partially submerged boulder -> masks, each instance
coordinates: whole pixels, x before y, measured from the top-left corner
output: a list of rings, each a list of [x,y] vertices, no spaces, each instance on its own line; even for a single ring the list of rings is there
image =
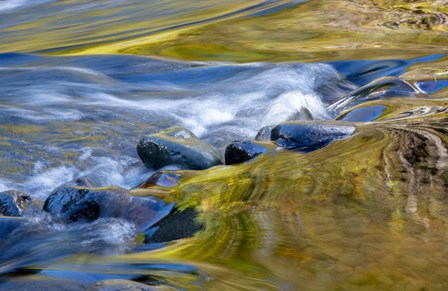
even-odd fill
[[[271,140],[275,141],[276,145],[284,148],[301,150],[307,152],[321,148],[336,140],[348,137],[355,132],[356,127],[350,124],[340,122],[310,121],[295,121],[283,123],[274,127],[271,132]]]
[[[132,221],[136,226],[138,230],[144,230],[146,229],[169,213],[173,205],[166,205],[163,201],[150,197],[134,197],[130,195],[128,190],[117,187],[97,188],[63,187],[53,192],[46,200],[43,207],[43,210],[68,222],[89,222],[101,218],[109,217],[126,219]]]
[[[187,208],[183,210],[174,209],[171,213],[161,220],[154,225],[149,231],[151,234],[147,239],[148,242],[158,243],[181,239],[191,237],[195,235],[195,233],[201,231],[205,229],[205,225],[198,220],[199,213],[193,208]]]
[[[225,164],[230,165],[244,162],[253,159],[259,155],[266,153],[270,150],[274,150],[276,147],[275,145],[269,142],[265,142],[257,141],[245,140],[247,141],[236,141],[230,144],[226,147],[225,154]]]
[[[156,134],[152,134],[141,138],[137,146],[137,152],[140,157],[147,168],[158,169],[168,165],[176,165],[184,169],[200,170],[209,168],[222,163],[222,159],[218,150],[212,146],[199,140],[191,131],[181,127],[173,127]]]
[[[273,126],[265,126],[260,129],[255,137],[255,140],[258,141],[270,141],[271,135],[271,133]]]
[[[158,171],[148,178],[144,184],[146,187],[155,185],[168,188],[176,186],[180,178],[179,174],[160,171]]]
[[[31,197],[24,193],[18,191],[12,190],[7,190],[9,191],[0,192],[0,216],[21,216],[23,211],[31,202]]]

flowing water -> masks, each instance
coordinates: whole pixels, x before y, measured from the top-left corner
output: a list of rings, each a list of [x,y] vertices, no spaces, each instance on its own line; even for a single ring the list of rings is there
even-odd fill
[[[1,241],[0,288],[16,290],[27,288],[81,290],[96,282],[108,279],[126,279],[168,290],[379,290],[446,290],[448,270],[448,1],[216,1],[212,0],[190,1],[85,0],[55,1],[2,0],[0,6],[0,191],[11,189],[22,191],[41,203],[54,189],[85,177],[98,187],[117,186],[131,190],[132,195],[153,196],[175,204],[178,209],[194,208],[204,228],[192,237],[164,243],[144,243],[132,222],[120,219],[101,219],[89,224],[64,225],[40,213],[25,222],[21,228]],[[145,168],[136,153],[136,142],[143,136],[179,124],[222,151],[233,140],[253,139],[260,128],[295,119],[340,120],[356,125],[356,134],[309,153],[278,149],[241,165],[215,167],[204,171],[179,170],[172,166],[164,168],[181,176],[176,186],[137,188],[155,172]]]

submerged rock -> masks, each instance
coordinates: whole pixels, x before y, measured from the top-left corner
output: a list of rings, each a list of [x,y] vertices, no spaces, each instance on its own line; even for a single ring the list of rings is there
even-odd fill
[[[118,187],[98,188],[94,188],[64,187],[57,190],[50,195],[44,203],[43,210],[62,219],[67,222],[90,222],[100,218],[110,217],[127,219],[133,222],[139,230],[143,230],[149,227],[167,214],[172,209],[172,205],[166,205],[163,201],[150,197],[145,198],[131,196],[127,190]]]
[[[31,197],[28,195],[18,191],[12,190],[0,192],[0,216],[21,216],[23,211],[31,202]]]
[[[147,135],[140,140],[137,146],[137,152],[140,157],[147,168],[157,169],[169,165],[176,165],[186,169],[200,170],[209,168],[216,165],[222,164],[221,156],[217,149],[210,145],[201,141],[190,131],[184,128],[178,127],[173,127],[156,134]]]
[[[146,186],[156,185],[158,186],[167,187],[167,188],[176,186],[180,176],[179,174],[163,172],[159,171],[154,174],[150,177],[148,178],[144,184]]]
[[[271,130],[271,140],[275,142],[278,146],[290,149],[296,149],[308,152],[324,147],[334,140],[341,139],[349,136],[357,129],[352,125],[343,123],[316,121],[297,121],[293,122],[288,122],[278,125]]]
[[[155,224],[153,228],[150,229],[151,235],[148,239],[149,242],[156,242],[154,243],[165,242],[185,238],[192,237],[196,232],[204,230],[205,226],[201,223],[197,221],[198,213],[194,208],[188,208],[181,211],[174,211],[160,221]]]
[[[255,137],[255,140],[258,141],[270,141],[271,139],[271,131],[273,127],[274,126],[265,126],[260,129]]]
[[[268,151],[277,148],[274,144],[267,142],[256,141],[252,141],[248,140],[249,141],[237,141],[230,144],[226,147],[225,154],[225,164],[230,165],[240,163],[251,160],[261,154],[267,153]]]

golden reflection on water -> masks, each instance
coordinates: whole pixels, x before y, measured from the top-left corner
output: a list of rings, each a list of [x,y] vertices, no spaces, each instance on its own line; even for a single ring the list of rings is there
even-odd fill
[[[149,55],[158,55],[173,58],[193,60],[235,61],[241,62],[258,61],[320,61],[358,59],[408,58],[437,53],[446,53],[448,40],[447,31],[446,4],[430,1],[416,1],[412,4],[407,1],[330,1],[309,1],[278,13],[251,17],[244,17],[205,24],[200,26],[153,35],[117,45],[112,44],[89,49],[87,53],[113,52]]]
[[[214,168],[199,172],[179,171],[182,177],[178,186],[171,189],[155,188],[147,190],[137,189],[133,193],[137,195],[151,194],[178,203],[179,208],[196,207],[206,228],[192,238],[180,240],[158,250],[115,257],[83,258],[82,263],[110,264],[117,263],[169,263],[196,266],[199,270],[193,274],[170,271],[148,271],[156,280],[191,290],[333,290],[396,290],[447,289],[448,202],[448,136],[447,88],[425,98],[397,99],[373,101],[357,107],[375,104],[385,105],[388,109],[374,122],[356,124],[357,133],[348,139],[336,141],[326,148],[306,154],[290,151],[278,151],[241,165]],[[36,43],[35,38],[21,37],[19,31],[36,31],[58,20],[60,16],[23,23],[8,29],[18,36],[7,44],[2,42],[0,51],[37,51],[53,47],[76,46],[60,51],[64,53],[124,53],[162,56],[189,60],[252,61],[320,61],[362,59],[404,58],[448,52],[447,1],[359,1],[310,1],[277,13],[250,17],[234,16],[204,23],[178,27],[168,18],[160,22],[148,19],[116,26],[104,25],[99,31],[92,29],[89,42],[79,35],[79,30],[67,28],[65,36],[50,30],[37,34],[41,42]],[[410,82],[447,79],[447,57],[432,62],[412,65],[402,77]],[[233,1],[220,10],[205,7],[199,15],[183,14],[177,18],[183,25],[248,6]],[[155,32],[158,28],[172,27],[168,30]],[[83,17],[99,18],[97,13]],[[115,12],[105,9],[104,14]]]
[[[447,202],[448,166],[447,138],[448,112],[433,114],[431,121],[416,115],[405,120],[383,121],[357,125],[357,133],[350,138],[334,142],[326,148],[306,154],[290,151],[281,151],[260,157],[250,163],[210,169],[182,179],[179,186],[169,192],[182,207],[197,207],[201,212],[201,220],[205,222],[207,228],[193,238],[182,240],[166,248],[142,254],[123,256],[123,260],[157,260],[195,265],[209,278],[197,286],[187,279],[176,278],[176,286],[187,286],[192,290],[206,288],[212,290],[326,290],[333,289],[400,290],[447,289],[448,265],[446,261],[448,237],[448,213]],[[398,116],[399,112],[388,110],[382,118],[386,120]]]

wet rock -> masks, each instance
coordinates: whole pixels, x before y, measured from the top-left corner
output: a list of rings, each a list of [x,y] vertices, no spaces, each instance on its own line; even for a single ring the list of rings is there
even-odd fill
[[[90,222],[100,218],[110,217],[127,219],[133,222],[139,230],[144,230],[163,217],[172,209],[172,205],[166,205],[163,201],[150,197],[132,197],[127,190],[118,187],[98,188],[63,187],[50,194],[43,206],[43,210],[68,222]]]
[[[367,122],[376,120],[377,118],[381,116],[386,109],[387,107],[383,105],[372,105],[370,106],[366,106],[355,108],[351,110],[347,113],[345,113],[339,117],[336,118],[336,120],[355,122]]]
[[[237,141],[230,144],[226,147],[225,154],[225,164],[230,165],[240,163],[251,160],[261,154],[267,153],[269,150],[273,150],[277,147],[273,144],[268,142],[252,141]]]
[[[184,238],[191,237],[198,231],[204,230],[204,225],[197,221],[198,212],[192,208],[188,208],[180,212],[176,210],[154,225],[155,227],[149,230],[156,230],[148,239],[149,242],[159,243],[160,242],[165,242]]]
[[[222,164],[221,156],[217,149],[210,145],[199,140],[193,133],[186,129],[179,127],[173,127],[156,134],[147,135],[140,140],[137,146],[137,152],[140,157],[147,168],[157,169],[169,165],[177,165],[184,169],[190,169],[197,170],[206,169],[216,165]]]
[[[143,184],[147,186],[155,185],[165,187],[172,187],[176,186],[180,176],[179,174],[171,173],[169,173],[161,171],[157,172],[147,179],[147,181]]]
[[[12,190],[0,192],[0,215],[5,216],[21,216],[23,211],[31,202],[31,197],[28,195],[18,191]]]
[[[255,140],[258,141],[270,141],[271,135],[271,131],[273,127],[274,126],[265,126],[260,129],[255,137]]]
[[[278,146],[290,149],[295,149],[307,152],[319,149],[327,145],[335,140],[345,138],[351,135],[356,129],[353,125],[343,123],[316,121],[297,121],[293,122],[288,122],[278,125],[272,129],[271,138]]]
[[[88,291],[120,291],[124,290],[129,291],[149,291],[178,290],[169,286],[159,285],[148,285],[128,280],[118,279],[108,279],[110,280],[105,280],[97,282],[86,289]]]

